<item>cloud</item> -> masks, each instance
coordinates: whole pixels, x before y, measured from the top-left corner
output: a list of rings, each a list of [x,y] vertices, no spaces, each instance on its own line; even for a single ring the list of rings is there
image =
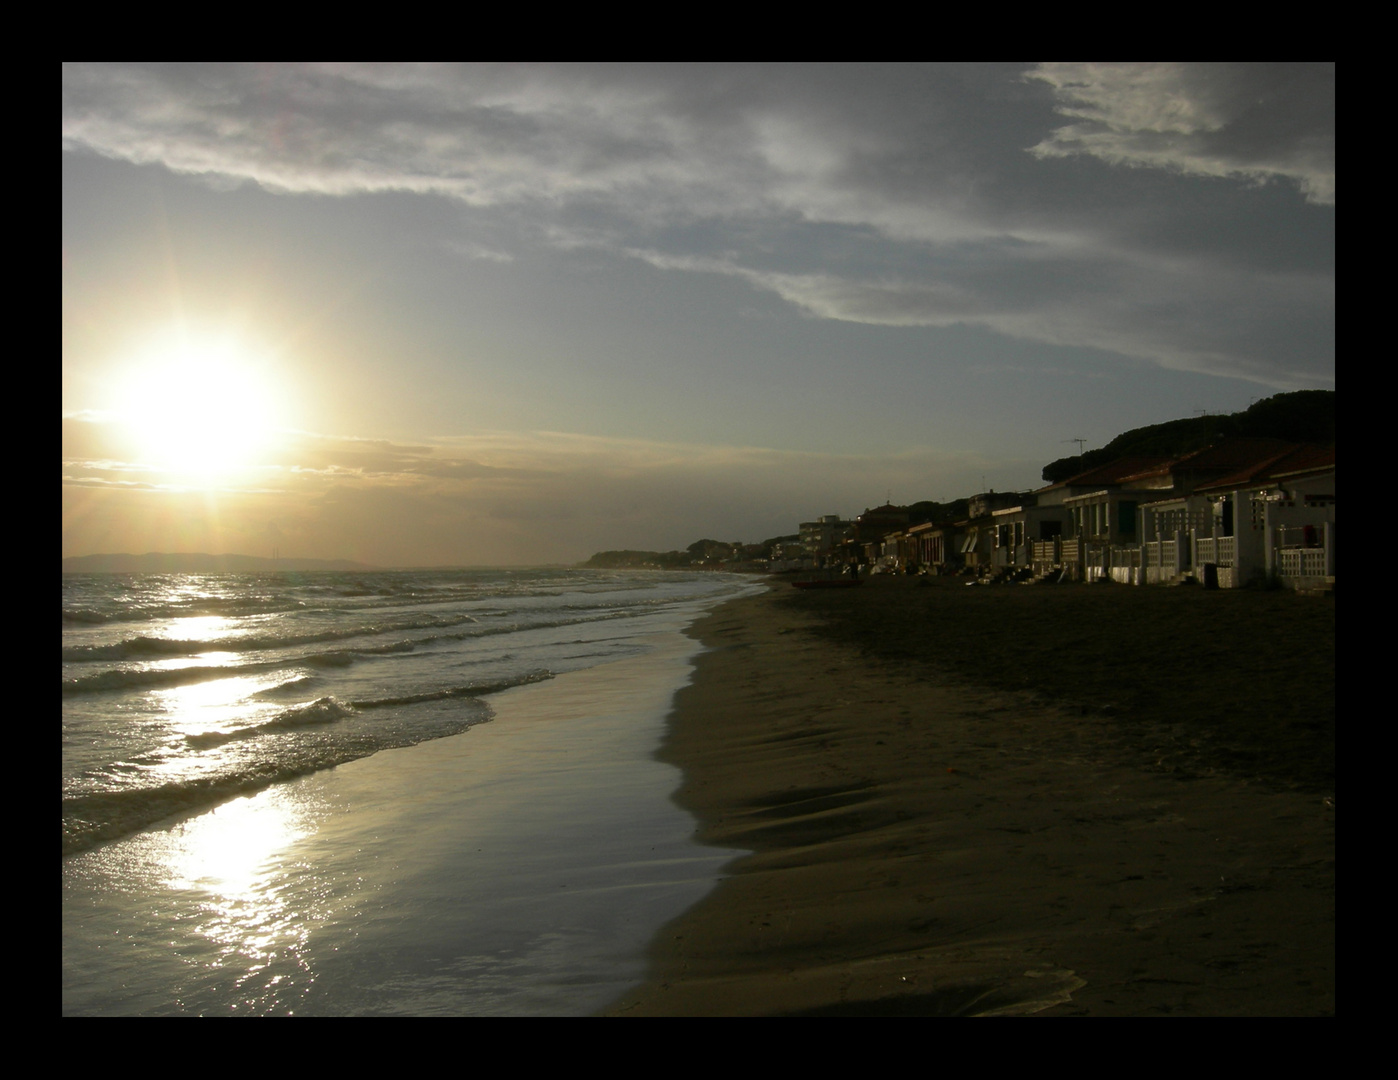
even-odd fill
[[[63,146],[232,182],[255,182],[271,190],[335,195],[396,191],[445,195],[478,206],[608,209],[623,228],[670,227],[677,221],[795,216],[804,221],[869,225],[890,235],[941,240],[984,234],[984,226],[967,217],[963,196],[985,153],[966,138],[963,122],[937,95],[965,91],[958,81],[926,67],[796,65],[721,67],[435,65],[65,64],[63,71]]]
[[[468,483],[489,479],[519,479],[530,475],[529,470],[489,466],[435,446],[287,431],[280,433],[255,462],[240,472],[204,482],[180,472],[144,461],[134,451],[135,442],[126,424],[91,412],[63,418],[63,476],[65,485],[115,487],[187,491],[214,488],[228,494],[289,494],[321,489],[327,484],[360,482],[382,487],[405,487],[447,482]]]
[[[778,296],[816,318],[893,327],[981,326],[1013,338],[1094,349],[1148,361],[1166,368],[1230,376],[1286,391],[1316,385],[1315,359],[1327,355],[1332,343],[1324,313],[1334,307],[1333,281],[1320,274],[1245,276],[1204,259],[1151,258],[1106,248],[1076,252],[1056,250],[998,252],[993,244],[981,255],[967,254],[950,266],[930,265],[875,277],[847,276],[829,272],[791,273],[757,270],[728,259],[674,256],[635,249],[629,253],[659,268],[731,275]],[[1257,317],[1267,317],[1274,330],[1287,327],[1288,349],[1278,349],[1277,334],[1256,337],[1251,330]]]
[[[1334,64],[1112,64],[1056,63],[1042,64],[1027,76],[1052,86],[1060,112],[1076,121],[1059,128],[1032,149],[1042,158],[1086,154],[1114,164],[1169,169],[1200,176],[1241,178],[1262,181],[1281,178],[1294,182],[1312,203],[1335,203],[1335,73]]]
[[[175,171],[252,181],[273,190],[327,194],[398,191],[447,195],[475,205],[578,199],[601,193],[693,183],[694,135],[676,116],[650,107],[657,95],[631,88],[601,86],[585,72],[504,66],[270,65],[69,65],[64,68],[64,144],[140,163],[159,162]]]
[[[621,548],[677,549],[705,534],[754,541],[795,531],[800,521],[825,513],[855,514],[893,495],[904,500],[953,497],[975,487],[986,470],[1001,487],[1035,480],[1040,463],[1004,464],[917,448],[899,454],[871,457],[593,437],[561,432],[482,434],[414,446],[300,434],[281,455],[281,465],[245,487],[193,490],[142,478],[126,483],[91,479],[82,464],[65,460],[63,552],[68,555],[121,551],[182,550],[259,553],[274,530],[283,554],[355,559],[379,565],[511,565],[581,561],[596,551]],[[111,433],[79,430],[69,441],[91,446]],[[65,426],[97,428],[90,420],[70,418]]]
[[[68,65],[63,68],[63,146],[233,184],[249,181],[278,192],[338,195],[410,191],[466,203],[492,241],[439,238],[463,259],[515,264],[527,246],[597,250],[676,272],[734,275],[818,318],[893,327],[980,326],[1021,339],[1116,352],[1176,369],[1245,378],[1279,389],[1325,381],[1334,349],[1317,331],[1333,324],[1333,219],[1304,226],[1238,202],[1247,186],[1273,180],[1295,184],[1316,209],[1334,200],[1334,65],[1045,64],[1024,65]],[[1185,198],[1145,189],[1128,174],[1243,180]],[[1302,358],[1294,333],[1280,331],[1270,313],[1281,311],[1292,326],[1311,316]],[[1126,167],[1103,177],[1095,161]]]

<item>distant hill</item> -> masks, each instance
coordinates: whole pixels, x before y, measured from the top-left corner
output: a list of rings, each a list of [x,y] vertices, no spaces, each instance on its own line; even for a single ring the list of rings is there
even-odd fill
[[[1133,429],[1118,436],[1104,447],[1076,456],[1061,458],[1045,466],[1042,475],[1046,483],[1055,483],[1120,458],[1139,456],[1181,456],[1229,437],[1274,438],[1291,442],[1331,444],[1335,442],[1335,391],[1309,390],[1280,394],[1257,401],[1245,411],[1231,414],[1204,415]]]
[[[626,549],[598,552],[579,566],[589,569],[649,569],[660,568],[671,569],[687,567],[690,561],[689,553],[676,551],[664,552]]]
[[[63,573],[223,573],[331,571],[372,571],[380,568],[352,561],[288,558],[276,559],[234,554],[213,555],[202,553],[147,553],[142,555],[128,554],[104,554],[65,558],[62,567]]]

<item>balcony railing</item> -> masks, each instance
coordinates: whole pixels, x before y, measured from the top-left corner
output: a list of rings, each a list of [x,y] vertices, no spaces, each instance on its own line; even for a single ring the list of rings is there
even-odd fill
[[[1110,568],[1138,568],[1141,564],[1141,548],[1134,546],[1130,547],[1116,546],[1110,549]]]
[[[1322,548],[1284,548],[1277,552],[1277,573],[1283,577],[1319,577],[1326,575],[1326,551]]]
[[[1146,561],[1146,566],[1155,569],[1163,567],[1174,567],[1176,563],[1176,540],[1150,542],[1145,545]]]

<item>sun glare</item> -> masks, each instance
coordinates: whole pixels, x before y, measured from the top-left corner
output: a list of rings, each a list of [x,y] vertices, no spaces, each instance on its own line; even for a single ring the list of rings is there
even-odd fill
[[[280,412],[279,402],[262,363],[231,341],[191,342],[184,338],[153,348],[127,372],[120,385],[118,409],[133,433],[143,464],[190,479],[215,480],[251,466],[271,443]]]

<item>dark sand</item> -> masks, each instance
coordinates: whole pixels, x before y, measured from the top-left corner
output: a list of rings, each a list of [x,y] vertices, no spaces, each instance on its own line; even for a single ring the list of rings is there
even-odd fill
[[[699,818],[703,842],[748,850],[714,892],[657,936],[649,983],[613,1004],[612,1015],[1333,1015],[1334,1004],[1334,600],[1281,593],[1103,586],[969,588],[947,579],[873,579],[861,590],[803,594],[779,582],[772,593],[723,605],[692,630],[706,645],[692,684],[679,693],[663,757],[685,770],[677,800]]]

